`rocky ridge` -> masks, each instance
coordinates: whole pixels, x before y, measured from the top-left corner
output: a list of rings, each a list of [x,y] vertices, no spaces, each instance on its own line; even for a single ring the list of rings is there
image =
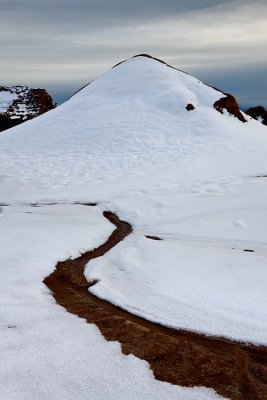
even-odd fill
[[[259,121],[263,123],[261,124],[267,125],[267,110],[265,110],[265,108],[261,106],[254,106],[256,107],[251,107],[244,112],[254,119]]]
[[[55,106],[51,97],[46,91],[45,89],[35,89],[22,85],[9,87],[5,86],[0,86],[0,132],[15,126],[21,123],[34,118],[56,107]]]

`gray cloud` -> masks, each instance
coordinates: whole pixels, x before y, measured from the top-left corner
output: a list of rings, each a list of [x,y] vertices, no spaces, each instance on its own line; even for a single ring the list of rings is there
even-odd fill
[[[78,18],[83,20],[88,20],[97,25],[98,21],[109,19],[109,22],[121,20],[123,18],[136,20],[151,17],[161,18],[164,16],[198,10],[222,4],[231,3],[231,0],[204,0],[200,1],[192,0],[183,1],[171,0],[166,0],[163,2],[160,0],[147,1],[141,0],[130,1],[130,0],[78,0],[58,0],[54,1],[50,0],[24,0],[20,2],[17,0],[1,0],[0,4],[2,12],[9,16],[22,17],[29,21],[32,17],[41,18],[49,23],[65,21],[65,24],[70,24]],[[245,3],[249,2],[245,0]]]
[[[198,72],[198,77],[205,83],[232,94],[237,97],[240,107],[245,109],[253,105],[262,105],[267,109],[267,99],[266,95],[267,91],[266,65],[246,65],[241,68],[234,68],[224,69],[218,68],[212,71],[203,70]],[[195,72],[191,71],[192,75]]]
[[[267,5],[265,0],[244,1],[198,0],[179,1],[175,0],[151,0],[147,1],[135,0],[71,0],[0,0],[0,13],[1,35],[0,44],[1,60],[0,71],[2,79],[1,84],[12,84],[23,83],[33,86],[45,86],[58,101],[65,100],[71,93],[121,60],[138,53],[151,53],[211,84],[217,85],[223,89],[241,96],[241,103],[265,102],[263,88],[266,92],[266,79],[263,72],[267,65],[266,47],[267,37]]]

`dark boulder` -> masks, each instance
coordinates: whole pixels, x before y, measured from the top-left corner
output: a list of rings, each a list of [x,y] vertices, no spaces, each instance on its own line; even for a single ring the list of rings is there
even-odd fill
[[[186,107],[186,108],[187,111],[191,111],[195,109],[196,108],[192,105],[194,104],[188,103]]]

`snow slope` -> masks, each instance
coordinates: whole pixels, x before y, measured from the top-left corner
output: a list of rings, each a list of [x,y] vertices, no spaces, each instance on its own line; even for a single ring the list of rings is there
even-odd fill
[[[267,178],[259,177],[267,174],[267,129],[254,119],[244,123],[226,113],[222,115],[213,108],[213,103],[224,95],[186,74],[147,57],[138,57],[126,61],[102,75],[60,107],[0,135],[0,164],[1,202],[11,204],[0,216],[0,230],[10,238],[3,244],[6,254],[3,264],[6,277],[11,279],[11,291],[4,285],[2,292],[5,299],[12,299],[12,290],[18,291],[23,274],[22,293],[27,293],[27,301],[21,295],[10,303],[8,314],[14,315],[13,321],[5,322],[5,360],[15,349],[14,335],[21,340],[19,347],[21,354],[36,355],[44,342],[51,342],[52,331],[59,338],[68,328],[76,331],[67,334],[65,344],[72,347],[73,370],[91,371],[95,363],[82,354],[82,367],[78,367],[82,348],[86,347],[86,341],[95,340],[101,356],[95,375],[91,375],[95,390],[101,390],[100,371],[106,357],[110,357],[105,373],[110,386],[118,398],[124,398],[133,370],[137,387],[142,379],[155,391],[152,398],[173,398],[194,399],[202,389],[186,390],[153,381],[144,363],[131,357],[126,358],[119,353],[118,346],[104,343],[96,329],[88,326],[55,305],[40,281],[51,272],[57,260],[76,255],[80,249],[101,242],[110,227],[102,226],[96,208],[86,216],[83,210],[74,211],[75,205],[63,205],[75,201],[98,202],[100,209],[111,210],[133,225],[134,233],[103,257],[90,262],[86,271],[87,278],[99,278],[100,282],[90,289],[94,294],[147,319],[177,328],[192,330],[248,342],[267,344],[266,292],[267,218]],[[43,361],[44,374],[31,361],[27,377],[24,373],[18,386],[23,385],[32,377],[42,382],[40,398],[48,398],[45,389],[51,378],[56,346],[55,340],[46,351]],[[15,211],[28,213],[26,203],[54,201],[61,203],[59,215],[47,206],[41,222],[27,214],[18,238]],[[68,358],[60,348],[61,358],[56,358],[55,365],[62,365],[62,373],[55,376],[62,386],[70,374]],[[53,217],[43,242],[56,228],[58,233],[47,248],[40,243],[40,228]],[[36,312],[31,318],[29,305],[34,303],[35,295],[48,320],[44,321]],[[118,389],[115,376],[128,363],[123,383]],[[22,248],[32,240],[33,232],[36,240],[24,260]],[[20,335],[6,328],[7,324],[22,325]],[[32,277],[37,249],[41,263]],[[76,394],[71,385],[63,392],[71,398]],[[203,391],[203,399],[217,398],[211,391]],[[163,241],[152,241],[144,235],[159,235]],[[33,337],[36,344],[27,345],[27,354],[21,348]],[[10,391],[8,399],[20,399],[24,397]],[[40,390],[31,384],[31,399]],[[66,238],[65,229],[72,232],[75,241]],[[185,108],[191,102],[196,109],[188,112]],[[136,387],[131,398],[142,396]],[[29,330],[35,320],[40,329]],[[14,251],[14,242],[23,244]],[[86,398],[80,386],[80,399]],[[9,317],[3,309],[4,322]],[[9,391],[15,382],[10,379]]]

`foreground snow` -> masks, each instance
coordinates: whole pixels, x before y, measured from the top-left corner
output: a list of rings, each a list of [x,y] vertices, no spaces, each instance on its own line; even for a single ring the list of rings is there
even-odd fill
[[[234,340],[267,344],[267,311],[265,306],[267,301],[266,286],[267,275],[266,266],[267,251],[266,244],[266,231],[267,213],[265,184],[256,187],[251,186],[251,196],[246,184],[240,184],[234,191],[215,195],[207,194],[189,195],[172,198],[172,202],[176,202],[176,209],[167,220],[137,226],[133,234],[101,258],[91,261],[86,271],[87,279],[97,278],[101,282],[89,289],[92,293],[115,304],[132,313],[154,322],[178,329],[186,329],[216,336],[223,336]],[[144,235],[157,235],[162,241],[150,240]]]
[[[211,390],[203,388],[190,389],[177,387],[155,380],[148,364],[130,355],[126,357],[122,354],[118,343],[105,341],[96,327],[68,313],[60,307],[55,305],[52,297],[42,281],[44,277],[51,273],[57,260],[62,260],[70,256],[78,256],[79,252],[89,247],[96,247],[107,239],[114,227],[102,215],[102,209],[76,205],[56,205],[54,206],[33,207],[25,206],[3,207],[0,216],[1,268],[1,279],[0,283],[1,301],[0,309],[1,321],[0,329],[1,341],[0,347],[1,355],[0,371],[1,379],[1,399],[8,400],[36,399],[41,400],[80,399],[145,399],[182,399],[191,400],[206,399],[215,400],[220,398]]]
[[[172,398],[195,398],[200,398],[201,388],[191,392],[154,381],[145,363],[120,354],[118,345],[104,342],[95,328],[87,325],[55,305],[42,283],[42,279],[51,272],[57,260],[62,259],[102,242],[111,228],[100,216],[99,211],[75,205],[30,209],[31,214],[24,213],[21,203],[50,202],[70,203],[75,201],[98,202],[100,209],[111,210],[133,225],[134,233],[105,256],[90,263],[86,272],[88,277],[100,278],[100,282],[91,289],[95,294],[148,319],[167,325],[243,341],[267,344],[266,294],[267,214],[266,206],[267,178],[257,176],[267,175],[267,129],[258,122],[250,120],[244,124],[232,116],[219,114],[211,105],[224,94],[202,84],[198,80],[155,61],[140,57],[126,62],[108,72],[81,91],[65,104],[46,114],[0,135],[0,166],[1,202],[12,204],[0,218],[0,230],[7,238],[1,245],[3,275],[12,283],[4,288],[5,300],[10,305],[1,307],[6,343],[2,344],[5,364],[13,369],[15,352],[19,358],[18,368],[9,380],[4,378],[6,393],[16,381],[21,392],[41,393],[39,398],[52,398],[58,381],[65,398],[73,398],[78,392],[80,400],[91,390],[99,391],[102,381],[102,390],[112,387],[112,397],[96,393],[94,398]],[[159,235],[164,241],[151,241],[143,235]],[[197,108],[189,113],[184,107],[192,102]],[[24,397],[13,391],[7,399]],[[210,392],[203,392],[204,398],[217,398]],[[117,377],[122,375],[124,379],[120,387]],[[31,378],[36,383],[28,387]],[[15,324],[16,329],[6,327]],[[244,251],[250,248],[254,253]]]

